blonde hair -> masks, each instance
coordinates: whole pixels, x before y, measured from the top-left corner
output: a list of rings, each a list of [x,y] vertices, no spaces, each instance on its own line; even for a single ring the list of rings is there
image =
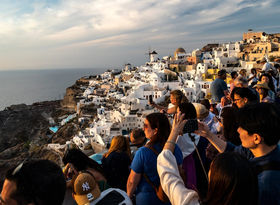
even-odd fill
[[[114,151],[119,152],[126,152],[128,155],[130,159],[132,159],[131,152],[129,144],[129,140],[128,138],[121,135],[113,137],[109,150],[102,156],[106,158]]]
[[[188,102],[188,100],[185,95],[184,95],[182,91],[178,90],[173,90],[170,92],[170,96],[173,95],[171,96],[175,97],[176,101],[175,108],[177,111],[177,108],[180,104],[184,102]]]

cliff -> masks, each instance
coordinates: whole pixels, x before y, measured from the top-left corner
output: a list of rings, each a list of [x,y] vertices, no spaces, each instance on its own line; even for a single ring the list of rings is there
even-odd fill
[[[60,157],[55,153],[46,149],[46,144],[51,141],[49,128],[50,126],[50,119],[57,121],[59,116],[65,115],[68,111],[63,110],[60,105],[60,101],[48,101],[46,102],[35,103],[31,105],[19,104],[21,105],[13,105],[0,112],[0,181],[3,180],[6,170],[18,164],[26,159],[33,158],[40,158],[53,160],[60,164]]]

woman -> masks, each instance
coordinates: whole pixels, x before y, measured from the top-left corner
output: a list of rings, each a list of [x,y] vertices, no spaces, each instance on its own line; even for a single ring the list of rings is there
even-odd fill
[[[72,148],[74,149],[68,149],[64,155],[63,157],[63,161],[64,165],[66,165],[63,171],[66,177],[66,178],[70,179],[80,171],[87,171],[91,173],[95,178],[98,183],[100,190],[102,191],[108,188],[107,181],[104,172],[102,168],[98,163],[91,159],[85,154],[80,150],[78,149]],[[70,185],[70,184],[71,183],[67,184]]]
[[[275,87],[273,81],[273,77],[269,74],[265,73],[261,75],[259,79],[260,82],[258,83],[267,83],[267,84],[269,88],[268,93],[269,97],[273,100],[275,100]]]
[[[213,205],[235,205],[244,204],[249,205],[258,204],[257,201],[258,190],[257,177],[253,169],[250,164],[246,159],[235,153],[224,153],[219,155],[212,163],[208,174],[209,178],[209,184],[206,198],[200,198],[197,192],[186,188],[177,168],[175,159],[173,153],[178,135],[182,130],[186,122],[183,115],[179,112],[175,117],[170,135],[167,142],[164,147],[164,149],[158,157],[157,166],[160,179],[163,189],[168,196],[172,204],[173,205],[196,205],[200,204]]]
[[[136,153],[131,165],[131,171],[127,183],[127,192],[128,196],[132,198],[135,193],[136,197],[136,204],[155,204],[165,204],[157,198],[156,193],[154,189],[147,181],[144,176],[144,173],[150,180],[154,185],[159,186],[160,182],[156,167],[157,155],[150,149],[153,149],[159,153],[161,152],[164,145],[169,135],[170,131],[170,125],[168,119],[164,114],[160,113],[154,113],[147,115],[147,116],[144,122],[144,132],[146,137],[149,141],[146,146],[140,148]],[[177,144],[174,149],[174,153],[176,160],[177,165],[182,165],[182,153]]]
[[[267,102],[272,103],[274,102],[273,97],[272,99],[269,95],[269,91],[270,89],[267,83],[259,83],[254,86],[254,87],[259,94],[260,98],[260,102]]]
[[[129,167],[131,163],[131,153],[128,138],[121,135],[120,136],[116,136],[112,139],[110,147],[107,153],[104,154],[102,160],[102,165],[109,184],[112,187],[121,189],[125,191],[126,191],[126,184],[130,170]]]
[[[151,103],[151,107],[152,106],[158,109],[163,113],[172,114],[176,113],[176,111],[180,103],[181,104],[182,102],[186,102],[188,101],[184,94],[179,90],[174,90],[170,92],[170,102],[171,102],[167,108],[163,106],[158,105],[153,102]]]

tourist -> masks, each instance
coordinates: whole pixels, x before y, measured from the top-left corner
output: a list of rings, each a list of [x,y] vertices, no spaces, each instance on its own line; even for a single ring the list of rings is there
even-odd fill
[[[255,103],[259,102],[258,97],[258,96],[253,93],[252,89],[251,89],[247,87],[235,87],[231,93],[231,96],[234,106],[237,106],[239,108],[244,107],[246,104]]]
[[[257,199],[257,178],[252,167],[251,167],[249,161],[236,153],[225,153],[218,156],[212,163],[208,174],[209,178],[209,183],[207,195],[205,198],[200,198],[198,192],[186,188],[176,165],[176,160],[173,153],[176,143],[176,139],[181,132],[187,120],[183,120],[184,116],[179,112],[174,118],[172,130],[163,150],[159,156],[157,162],[157,167],[163,189],[169,198],[172,205],[200,205],[198,204],[213,205],[219,204],[228,205],[237,205],[242,204],[253,205],[258,204]]]
[[[253,69],[252,67],[251,72],[248,78],[248,83],[250,87],[252,87],[258,82],[257,73],[256,69],[254,67]]]
[[[243,78],[245,77],[239,76],[234,80],[234,85],[235,87],[244,88],[249,88],[257,98],[259,102],[259,95],[257,91],[253,88],[248,86],[248,82],[247,79]],[[231,97],[233,97],[231,93],[230,95],[232,100],[234,99]]]
[[[212,98],[216,103],[221,101],[221,99],[223,96],[227,96],[229,92],[228,91],[226,82],[224,81],[226,78],[226,74],[227,74],[225,70],[223,69],[219,71],[218,72],[218,77],[211,83],[210,88],[211,93],[212,97]]]
[[[104,204],[117,205],[132,205],[132,203],[130,199],[125,192],[119,189],[115,188],[110,188],[101,192],[97,183],[93,175],[89,172],[80,172],[73,180],[73,196],[78,205],[90,205],[101,204],[106,205]]]
[[[108,184],[112,187],[121,189],[125,191],[126,191],[126,184],[130,170],[129,168],[131,163],[131,153],[129,143],[129,138],[128,138],[121,135],[113,137],[109,150],[103,156],[102,160],[102,164],[107,180]]]
[[[259,94],[260,98],[260,102],[266,102],[270,103],[274,102],[273,97],[272,99],[269,95],[269,91],[270,89],[267,83],[263,83],[259,82],[259,83],[254,86],[254,87]]]
[[[160,153],[169,135],[170,131],[170,124],[168,119],[165,114],[159,113],[153,113],[146,116],[144,123],[144,130],[146,138],[150,140],[145,146],[140,148],[136,153],[131,165],[131,171],[127,183],[127,193],[130,198],[133,198],[134,193],[136,196],[136,205],[149,204],[164,204],[157,196],[155,190],[151,184],[146,180],[148,179],[154,186],[159,187],[160,182],[156,167],[157,157],[156,153]],[[176,145],[174,152],[178,166],[181,166],[182,162],[182,153],[179,147]],[[144,174],[146,177],[145,179]]]
[[[170,103],[167,109],[166,107],[155,104],[154,102],[150,103],[150,105],[160,110],[162,113],[173,114],[176,112],[177,108],[178,107],[180,103],[188,101],[186,97],[182,92],[183,91],[178,90],[174,90],[170,92]]]
[[[269,88],[268,94],[272,100],[275,100],[275,87],[274,85],[272,76],[269,74],[265,73],[261,75],[259,79],[260,83],[267,83],[267,84]]]
[[[220,153],[225,152],[232,151],[240,153],[252,162],[257,167],[258,173],[259,196],[260,204],[266,205],[267,204],[279,204],[280,200],[279,191],[280,193],[280,171],[279,167],[280,163],[280,145],[278,145],[280,137],[280,109],[276,104],[260,103],[248,105],[240,109],[238,118],[239,124],[238,131],[242,145],[236,146],[219,138],[209,130],[209,129],[204,123],[199,123],[199,128],[196,133],[208,139],[216,148]]]
[[[238,73],[236,71],[232,71],[231,74],[230,73],[232,79],[230,81],[230,91],[232,91],[234,87],[234,80],[238,77]]]
[[[15,167],[8,170],[5,177],[4,186],[3,184],[0,200],[0,204],[4,204],[17,205],[24,204],[47,205],[61,205],[63,201],[65,193],[66,188],[66,184],[64,176],[60,167],[56,164],[48,160],[38,160],[34,161],[24,162]]]
[[[80,171],[84,171],[86,170],[93,174],[98,184],[101,191],[105,190],[106,189],[110,187],[107,183],[107,179],[105,178],[105,174],[102,167],[95,161],[90,158],[80,150],[78,149],[73,148],[71,149],[67,149],[63,157],[63,162],[65,166],[64,171],[64,173],[68,182],[67,184],[68,188],[73,188],[70,182],[73,176],[77,174]]]
[[[207,140],[193,133],[195,129],[195,124],[197,120],[197,117],[201,119],[206,118],[209,114],[208,110],[206,109],[204,105],[197,103],[191,104],[193,103],[183,103],[179,105],[177,112],[185,113],[184,114],[185,119],[190,119],[194,124],[189,124],[190,126],[186,126],[178,137],[176,141],[177,144],[181,150],[183,155],[183,165],[182,167],[184,171],[184,175],[185,179],[184,180],[187,188],[198,190],[202,194],[206,194],[207,190],[207,179],[203,170],[206,166],[206,170],[208,170],[207,161],[205,153],[205,150],[208,144]],[[202,161],[204,167],[203,169],[199,159],[198,154],[195,150],[195,145],[199,153],[199,157],[203,160]],[[189,128],[191,129],[184,129]]]

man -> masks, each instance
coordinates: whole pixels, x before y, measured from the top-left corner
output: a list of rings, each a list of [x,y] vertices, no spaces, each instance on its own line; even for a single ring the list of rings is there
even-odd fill
[[[22,204],[39,205],[61,205],[63,201],[65,193],[66,185],[65,179],[63,174],[61,168],[53,162],[46,160],[36,160],[38,161],[33,161],[22,163],[15,168],[8,170],[4,183],[1,194],[1,199],[0,197],[1,204],[18,205]]]
[[[239,114],[239,126],[238,131],[242,145],[238,146],[234,146],[233,144],[226,142],[219,138],[214,134],[209,131],[208,127],[204,124],[199,123],[199,129],[196,133],[207,138],[216,148],[219,152],[232,151],[238,152],[250,160],[256,168],[258,174],[259,196],[259,203],[264,205],[267,204],[273,205],[274,204],[280,204],[280,145],[278,145],[280,137],[280,107],[274,104],[262,103],[258,103],[256,104],[248,105],[240,109]]]
[[[226,82],[224,81],[226,78],[226,71],[223,69],[218,72],[218,77],[211,83],[210,87],[210,91],[212,96],[212,100],[216,102],[220,102],[222,97],[225,96],[227,96],[229,92],[228,91]]]
[[[130,199],[125,192],[119,189],[115,188],[111,188],[107,189],[102,192],[100,192],[98,185],[95,180],[94,176],[89,172],[80,172],[78,175],[73,178],[73,196],[75,200],[78,205],[104,205],[108,204],[113,205],[132,205],[132,203]]]
[[[254,94],[252,90],[246,87],[235,87],[232,91],[231,93],[231,97],[234,104],[239,108],[244,107],[246,104],[257,103],[259,102],[258,97],[256,94]]]
[[[238,76],[234,81],[234,87],[237,88],[235,87],[240,88],[249,88],[253,94],[254,94],[258,101],[259,103],[260,97],[259,99],[259,95],[257,91],[251,87],[248,87],[248,83],[247,79],[241,76]],[[231,97],[233,101],[232,94],[231,96]]]

